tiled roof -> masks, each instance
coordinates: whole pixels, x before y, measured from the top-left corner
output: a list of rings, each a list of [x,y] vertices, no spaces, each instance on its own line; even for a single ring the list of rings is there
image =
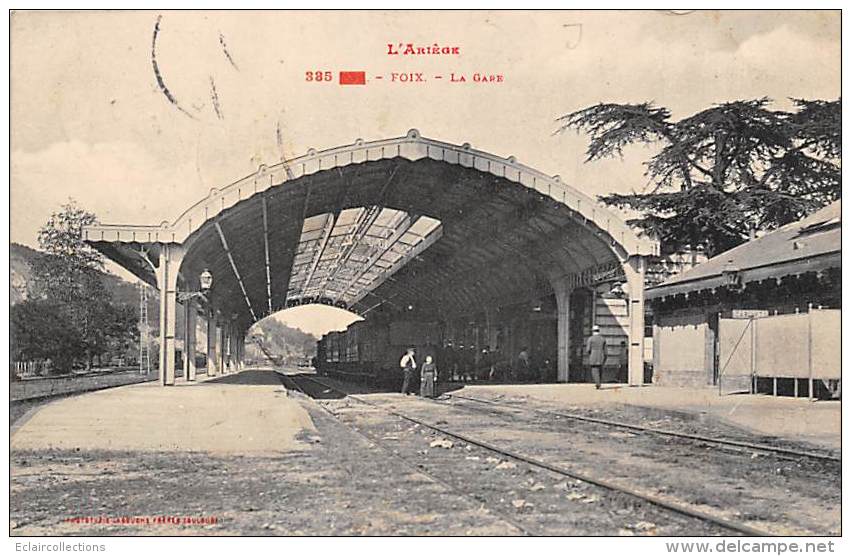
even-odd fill
[[[813,262],[828,257],[837,264],[841,253],[841,201],[838,200],[801,220],[787,225],[718,255],[684,273],[677,275],[654,287],[647,290],[648,298],[654,298],[721,285],[722,271],[729,265],[738,269],[744,276],[745,281],[817,269]]]

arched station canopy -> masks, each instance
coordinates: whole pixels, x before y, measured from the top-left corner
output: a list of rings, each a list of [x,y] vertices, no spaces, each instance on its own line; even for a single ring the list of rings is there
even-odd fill
[[[156,226],[97,225],[85,228],[85,239],[98,250],[153,286],[162,249],[180,253],[178,290],[197,291],[199,275],[207,268],[214,277],[208,303],[246,329],[259,319],[292,305],[315,302],[334,304],[364,315],[381,304],[426,306],[444,315],[464,314],[484,305],[526,298],[547,283],[562,279],[576,285],[617,268],[631,256],[657,255],[658,243],[637,235],[615,214],[559,179],[520,164],[512,156],[504,158],[473,149],[421,137],[415,129],[400,138],[354,144],[318,152],[311,149],[306,155],[265,168],[220,190],[216,189],[173,221]]]

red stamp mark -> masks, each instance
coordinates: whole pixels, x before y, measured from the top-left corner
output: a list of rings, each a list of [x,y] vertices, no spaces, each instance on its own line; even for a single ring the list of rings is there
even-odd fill
[[[364,71],[339,71],[339,81],[340,85],[366,85],[366,75]]]

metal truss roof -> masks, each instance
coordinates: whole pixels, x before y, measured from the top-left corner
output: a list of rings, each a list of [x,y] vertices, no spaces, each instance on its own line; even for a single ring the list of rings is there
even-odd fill
[[[206,268],[215,276],[210,304],[248,327],[256,320],[294,304],[314,302],[331,303],[364,313],[378,304],[427,304],[442,312],[476,311],[486,304],[520,299],[545,278],[580,283],[582,278],[637,255],[658,254],[658,243],[637,235],[612,212],[559,179],[518,163],[514,157],[504,158],[470,148],[427,139],[413,129],[404,137],[372,142],[357,141],[352,145],[316,152],[267,168],[210,194],[171,223],[154,226],[90,226],[83,231],[88,242],[145,281],[154,284],[159,247],[164,243],[182,245],[181,289],[197,288],[197,276]]]

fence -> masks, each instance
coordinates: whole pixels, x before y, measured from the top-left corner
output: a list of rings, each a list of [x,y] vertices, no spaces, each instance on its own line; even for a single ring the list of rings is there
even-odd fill
[[[14,375],[22,378],[26,377],[41,376],[46,376],[50,370],[51,364],[49,360],[35,360],[31,361],[14,361],[12,370]]]
[[[719,318],[718,341],[719,368],[718,383],[720,393],[755,392],[758,379],[773,379],[773,392],[777,394],[777,379],[794,379],[794,394],[798,394],[799,381],[806,381],[808,386],[808,396],[813,397],[814,381],[839,381],[841,377],[841,311],[837,309],[811,309],[806,313],[787,314],[745,319]]]
[[[10,401],[14,402],[52,396],[97,390],[108,387],[130,384],[152,380],[156,380],[156,374],[146,375],[139,374],[137,367],[126,367],[122,369],[113,369],[109,372],[53,377],[39,377],[10,382]]]

